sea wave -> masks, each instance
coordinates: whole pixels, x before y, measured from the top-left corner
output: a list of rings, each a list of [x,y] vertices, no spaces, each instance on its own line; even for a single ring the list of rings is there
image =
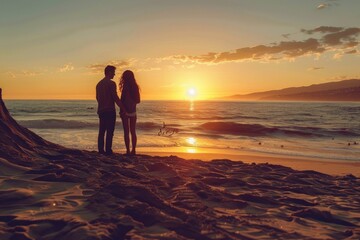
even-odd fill
[[[340,110],[341,111],[343,111],[345,113],[360,113],[360,106],[343,106],[345,107],[341,107]]]
[[[360,136],[360,132],[356,131],[355,129],[351,130],[346,128],[327,128],[311,127],[307,127],[295,126],[297,127],[292,127],[292,128],[302,132],[312,132],[322,136],[334,137],[336,136],[351,137],[355,137]]]
[[[307,127],[298,128],[294,127],[294,128],[285,127],[287,128],[277,127],[269,127],[259,124],[245,124],[233,122],[206,122],[208,123],[201,124],[200,128],[206,131],[216,132],[220,134],[225,134],[245,136],[267,136],[283,134],[284,135],[291,135],[296,137],[300,137],[315,136],[322,137],[329,136],[327,137],[336,136],[360,136],[360,134],[356,132],[351,131],[347,129],[326,129],[310,127],[306,128]]]
[[[28,113],[37,113],[35,114],[42,113],[62,113],[65,111],[61,109],[48,109],[44,108],[44,109],[35,108],[19,109],[15,109],[9,108],[9,113],[10,111],[12,115],[20,115]]]
[[[181,115],[174,113],[169,115],[170,118],[175,115],[176,115],[176,119],[181,120],[187,120],[185,121],[191,120],[212,121],[222,121],[224,120],[228,121],[249,120],[262,120],[264,121],[268,119],[263,116],[250,116],[246,115],[230,114],[225,114],[221,115],[215,114],[212,115],[208,113],[205,112],[203,113],[179,114]]]
[[[19,120],[18,122],[23,126],[28,127],[26,128],[41,129],[85,129],[98,128],[99,124],[97,121],[92,122],[75,120],[50,119],[43,119],[39,120]],[[137,124],[137,128],[143,130],[152,130],[157,129],[157,130],[163,127],[163,123],[145,122],[138,122]],[[116,123],[120,125],[122,124]]]
[[[49,119],[48,119],[44,119],[40,120],[26,120],[18,121],[21,125],[27,127],[27,128],[44,129],[76,129],[93,128],[98,127],[98,123],[89,122],[72,120]]]
[[[217,132],[221,134],[227,134],[247,136],[263,136],[282,133],[285,134],[290,134],[303,136],[307,135],[311,135],[313,134],[299,131],[280,129],[276,127],[267,127],[260,124],[244,124],[232,122],[208,122],[201,125],[200,127],[205,130]]]
[[[163,123],[147,122],[138,122],[136,126],[138,129],[145,130],[150,130],[157,129],[157,130],[163,127]]]
[[[327,135],[333,136],[331,135],[339,136],[356,137],[360,136],[360,132],[355,132],[351,131],[348,129],[333,129],[326,131]]]

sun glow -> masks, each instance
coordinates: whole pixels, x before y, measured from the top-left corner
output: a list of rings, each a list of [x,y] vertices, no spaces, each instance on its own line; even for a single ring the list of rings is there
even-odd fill
[[[192,137],[190,137],[186,139],[186,142],[191,145],[195,145],[196,143],[196,139]]]
[[[187,90],[187,94],[188,98],[193,99],[197,96],[197,90],[194,88],[192,87]]]
[[[197,153],[197,150],[194,148],[187,148],[186,151],[188,153]]]

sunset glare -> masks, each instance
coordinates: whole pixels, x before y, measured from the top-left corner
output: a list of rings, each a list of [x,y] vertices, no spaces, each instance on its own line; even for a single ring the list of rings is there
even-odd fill
[[[187,96],[191,99],[195,98],[197,96],[197,92],[195,88],[189,88],[187,91]]]
[[[186,139],[187,143],[191,145],[195,145],[196,143],[196,139],[192,137],[190,137]]]

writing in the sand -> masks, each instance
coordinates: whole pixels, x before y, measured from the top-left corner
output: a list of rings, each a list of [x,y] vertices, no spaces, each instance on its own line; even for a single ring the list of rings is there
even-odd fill
[[[159,129],[158,136],[170,136],[174,135],[174,134],[179,132],[179,129],[175,128],[171,128],[166,126],[165,122],[163,122],[163,126]]]

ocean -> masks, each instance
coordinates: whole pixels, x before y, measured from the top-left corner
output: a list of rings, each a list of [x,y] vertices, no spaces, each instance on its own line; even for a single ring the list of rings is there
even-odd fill
[[[360,103],[350,102],[269,102],[187,101],[142,101],[138,106],[138,121],[137,125],[138,143],[138,153],[145,152],[162,152],[213,153],[222,152],[232,154],[240,153],[244,151],[257,153],[274,154],[299,157],[314,157],[320,159],[331,159],[335,161],[360,161]],[[98,117],[96,113],[97,103],[91,100],[5,100],[5,104],[13,117],[22,125],[49,141],[68,147],[93,151],[97,151]],[[114,151],[121,153],[125,152],[121,121],[118,115],[113,145]]]

